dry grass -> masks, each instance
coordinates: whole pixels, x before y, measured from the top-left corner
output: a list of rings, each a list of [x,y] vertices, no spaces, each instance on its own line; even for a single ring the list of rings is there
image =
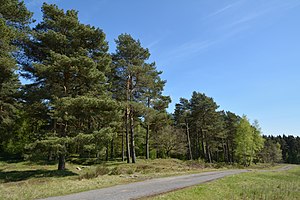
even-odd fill
[[[152,178],[203,172],[206,171],[220,170],[230,168],[234,168],[237,166],[227,166],[223,165],[219,166],[215,165],[207,164],[201,161],[183,161],[175,159],[158,159],[154,160],[140,160],[135,164],[129,164],[122,162],[107,162],[104,164],[85,166],[75,164],[67,163],[67,171],[57,171],[55,163],[52,165],[40,163],[40,164],[28,162],[0,162],[0,199],[33,199],[62,195],[89,190],[138,181],[140,181]],[[76,170],[77,166],[83,169],[81,170]]]

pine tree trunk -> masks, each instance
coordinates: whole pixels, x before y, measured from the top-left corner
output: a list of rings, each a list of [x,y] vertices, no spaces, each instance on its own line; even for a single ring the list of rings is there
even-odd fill
[[[150,129],[149,120],[147,125],[146,132],[146,142],[145,146],[146,152],[146,159],[149,159],[149,133]],[[147,101],[147,107],[150,108],[150,99],[148,96]]]
[[[66,147],[64,143],[63,146],[63,150],[62,148],[60,154],[59,152],[59,157],[58,170],[65,170],[65,157]],[[61,137],[66,137],[67,129],[68,125],[66,121],[65,124],[60,126],[61,129],[59,129],[63,131],[60,134]]]
[[[197,159],[199,159],[201,155],[201,147],[200,142],[201,144],[200,139],[200,135],[198,130],[196,136],[197,137],[196,140],[196,153]]]
[[[209,163],[212,163],[211,152],[209,146],[207,152],[208,150],[207,154],[208,152],[208,159]]]
[[[145,146],[146,150],[146,159],[149,159],[149,131],[150,127],[151,126],[147,125],[146,134],[146,142]]]
[[[207,138],[206,131],[204,135],[205,135],[205,146],[206,156],[205,156],[207,161],[210,162],[211,161],[210,156],[209,148]]]
[[[60,153],[59,156],[58,170],[65,170],[65,157],[64,153]]]
[[[129,134],[129,118],[130,110],[129,105],[128,105],[131,99],[130,94],[130,90],[131,76],[129,75],[127,80],[126,87],[126,99],[127,103],[126,108],[126,112],[125,116],[126,115],[125,119],[126,129],[126,149],[127,163],[130,163],[130,151]]]
[[[202,151],[202,155],[203,159],[206,159],[205,145],[204,140],[204,136],[202,128],[201,130],[201,141]]]
[[[129,108],[127,108],[126,111],[126,151],[127,163],[130,163],[130,150],[129,135]]]
[[[134,136],[134,121],[133,114],[133,110],[131,107],[130,116],[130,126],[131,142],[131,149],[132,163],[136,163],[135,147]]]
[[[111,142],[111,146],[110,155],[110,159],[113,160],[114,158],[114,139],[112,139]]]
[[[124,145],[124,133],[122,130],[122,162],[124,162],[125,158]]]
[[[192,157],[191,142],[190,139],[189,126],[187,121],[185,121],[186,125],[186,133],[187,137],[188,149],[188,159],[190,160],[194,159]]]

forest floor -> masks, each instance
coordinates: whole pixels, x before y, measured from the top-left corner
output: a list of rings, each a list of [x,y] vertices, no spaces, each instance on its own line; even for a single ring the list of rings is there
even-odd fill
[[[65,172],[56,170],[57,165],[53,164],[20,161],[16,160],[0,161],[0,199],[35,199],[68,194],[107,187],[150,179],[161,177],[174,176],[179,175],[199,173],[209,171],[214,171],[241,168],[237,165],[213,164],[208,164],[198,161],[183,161],[175,159],[165,159],[145,160],[139,159],[136,164],[128,164],[123,162],[111,161],[96,165],[83,165],[67,163]],[[281,167],[282,165],[273,166],[264,164],[253,165],[253,168],[262,169],[273,169]]]
[[[217,200],[229,200],[250,199],[279,200],[300,200],[300,166],[295,166],[291,169],[284,167],[283,170],[256,170],[250,173],[242,173],[230,176],[205,184],[194,186],[184,189],[163,194],[153,197],[143,198],[143,200],[175,200],[179,199],[192,200],[206,200],[210,199]]]

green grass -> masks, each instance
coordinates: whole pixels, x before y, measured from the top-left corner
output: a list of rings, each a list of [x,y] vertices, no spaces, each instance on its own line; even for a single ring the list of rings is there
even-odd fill
[[[168,159],[144,160],[140,160],[135,164],[127,164],[123,162],[107,162],[104,164],[93,165],[82,168],[83,165],[67,163],[67,170],[63,171],[56,171],[57,165],[52,164],[12,161],[0,161],[0,199],[33,199],[62,195],[110,186],[144,180],[152,178],[177,175],[215,170],[218,170],[211,166],[197,161],[191,162],[187,162],[175,159]],[[82,167],[80,171],[76,170],[76,167]],[[224,167],[220,169],[225,169]]]
[[[222,179],[204,184],[181,190],[179,190],[161,195],[151,198],[147,198],[154,200],[175,200],[179,199],[192,200],[236,200],[242,199],[246,200],[251,199],[264,200],[289,200],[300,199],[300,167],[298,166],[288,171],[268,172],[259,172],[257,171],[230,176]]]
[[[111,161],[96,165],[84,165],[68,163],[66,164],[67,170],[63,171],[56,171],[57,165],[55,164],[25,162],[13,161],[0,161],[0,199],[34,199],[62,195],[84,191],[111,186],[119,184],[124,184],[137,181],[141,181],[152,178],[171,176],[217,170],[221,170],[241,167],[221,164],[209,164],[199,161],[183,161],[175,159],[164,159],[146,160],[138,159],[137,164],[129,164],[122,162]],[[274,166],[266,165],[257,165],[256,168],[274,168]],[[82,167],[80,171],[76,170],[76,167]]]

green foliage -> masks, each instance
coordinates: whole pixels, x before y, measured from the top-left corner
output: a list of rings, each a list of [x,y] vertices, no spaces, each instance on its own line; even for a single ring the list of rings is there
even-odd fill
[[[171,126],[166,126],[160,130],[156,139],[155,140],[157,148],[163,156],[161,157],[169,157],[173,154],[183,154],[181,153],[185,152],[184,139],[184,135],[177,129]]]
[[[268,139],[266,140],[265,141],[264,146],[261,150],[259,154],[260,158],[261,158],[262,162],[271,163],[276,163],[282,161],[282,152],[280,144],[273,141],[269,139]]]
[[[159,76],[162,72],[156,70],[155,63],[149,63],[145,62],[150,58],[150,53],[148,49],[142,47],[140,41],[133,38],[128,34],[121,34],[116,41],[116,52],[112,56],[112,71],[110,77],[112,84],[112,89],[115,98],[123,103],[124,120],[126,136],[126,140],[127,162],[130,162],[129,150],[131,152],[132,162],[135,162],[135,137],[134,128],[142,117],[143,119],[143,123],[147,130],[146,137],[146,158],[149,158],[149,137],[150,125],[154,123],[153,119],[155,114],[154,108],[164,111],[170,101],[170,98],[161,95],[165,82],[166,81],[161,80]],[[129,143],[129,131],[130,133],[130,146]]]
[[[19,149],[22,144],[17,144],[14,148],[12,142],[15,136],[17,124],[19,117],[20,101],[19,103],[20,91],[19,93],[20,83],[16,74],[17,66],[17,61],[14,55],[18,49],[19,44],[27,29],[32,14],[25,8],[24,2],[20,2],[17,0],[0,0],[0,36],[1,40],[0,49],[0,134],[0,151],[5,151],[9,153],[17,153],[21,151]]]
[[[295,164],[299,164],[300,162],[300,138],[299,136],[295,137],[291,135],[288,136],[284,135],[282,136],[263,136],[266,140],[265,146],[261,153],[262,158],[266,157],[265,158],[265,160],[267,160],[271,159],[271,163],[273,159],[277,160],[276,157],[281,161],[280,156],[281,157],[283,162]],[[280,146],[280,149],[277,148]]]
[[[70,147],[75,143],[80,154],[84,152],[92,153],[97,151],[101,147],[96,147],[100,140],[95,140],[91,134],[102,129],[108,128],[113,130],[119,126],[118,122],[119,118],[118,103],[112,99],[106,87],[107,80],[106,75],[109,71],[110,59],[108,52],[108,46],[105,40],[105,35],[102,30],[88,25],[81,24],[78,19],[78,13],[74,10],[65,11],[60,9],[55,5],[49,5],[44,3],[42,8],[43,16],[43,20],[35,27],[31,38],[27,42],[24,48],[29,61],[23,64],[23,68],[29,77],[33,77],[33,83],[28,85],[25,92],[32,95],[38,92],[39,96],[27,97],[37,104],[45,104],[48,113],[47,120],[51,122],[47,128],[52,135],[59,138],[58,146],[54,147],[51,145],[53,140],[46,135],[41,138],[41,141],[52,141],[50,142],[45,142],[43,147],[50,145],[49,148],[54,149],[60,158],[59,160],[64,169],[64,156],[73,149],[76,153],[76,147]],[[66,142],[61,138],[69,138],[73,143]]]
[[[239,160],[239,162],[245,166],[249,166],[257,156],[257,155],[262,148],[263,148],[264,140],[261,135],[257,120],[252,127],[250,123],[246,116],[243,116],[243,117],[238,125],[237,130],[237,135],[235,139],[236,145],[237,145],[235,153],[237,157]]]

